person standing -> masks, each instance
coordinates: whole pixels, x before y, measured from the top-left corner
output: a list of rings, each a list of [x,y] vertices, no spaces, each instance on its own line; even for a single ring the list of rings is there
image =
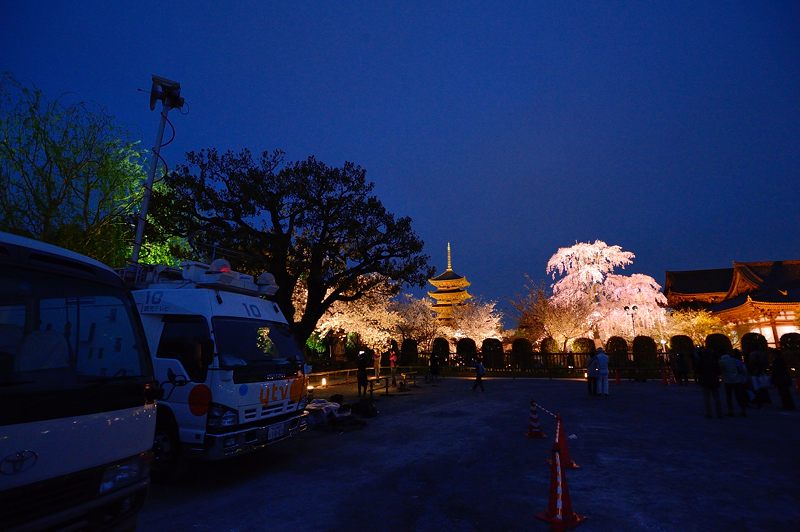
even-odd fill
[[[597,393],[602,396],[608,397],[609,393],[609,360],[608,356],[604,351],[602,347],[598,347],[596,353],[597,369],[598,367],[597,376]]]
[[[586,369],[588,386],[588,392],[590,396],[595,396],[598,394],[597,385],[598,371],[599,373],[598,363],[596,353],[592,352],[589,356]]]
[[[437,383],[439,379],[439,362],[437,353],[433,352],[430,355],[430,369],[429,369],[432,382]]]
[[[772,365],[772,383],[776,388],[781,401],[781,408],[784,410],[796,410],[794,401],[792,397],[791,388],[791,376],[786,363],[780,350],[775,350]]]
[[[480,358],[476,358],[475,365],[476,377],[472,389],[474,392],[479,386],[483,393],[484,391],[484,387],[482,382],[482,378],[485,374],[485,368]]]
[[[741,416],[746,418],[746,410],[749,402],[747,388],[749,378],[746,367],[743,361],[742,353],[738,349],[734,349],[733,356],[738,378],[738,382],[734,388],[734,391],[736,398],[741,410]]]
[[[707,348],[700,350],[696,367],[698,381],[703,391],[705,406],[706,418],[712,418],[711,401],[713,397],[715,405],[717,418],[722,418],[720,395],[719,394],[720,378],[719,380],[720,372],[718,360],[714,352]]]
[[[376,378],[380,377],[381,358],[381,354],[377,351],[373,351],[372,353],[374,365],[375,375]]]
[[[747,359],[747,366],[748,372],[751,378],[752,386],[755,395],[754,400],[755,406],[759,409],[765,404],[772,404],[769,392],[769,380],[766,372],[769,366],[767,353],[761,350],[754,350],[749,353]]]
[[[737,368],[736,359],[730,354],[726,352],[719,358],[719,366],[724,386],[726,399],[727,411],[727,415],[731,417],[734,416],[733,403],[734,394],[739,383],[740,379]]]
[[[389,352],[390,371],[391,375],[392,386],[396,386],[396,376],[397,364],[398,360],[397,351],[392,347],[390,347]]]
[[[357,368],[357,374],[358,396],[360,399],[362,396],[362,388],[363,390],[363,397],[366,397],[368,384],[367,371],[369,361],[366,353],[364,350],[360,350],[356,358]]]

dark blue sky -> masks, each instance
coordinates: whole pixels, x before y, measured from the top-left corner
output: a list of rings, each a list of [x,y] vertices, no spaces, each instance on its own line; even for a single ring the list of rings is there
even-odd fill
[[[800,168],[800,5],[796,2],[463,2],[319,2],[309,3],[225,2],[0,2],[0,7],[0,68],[54,96],[90,100],[104,107],[147,148],[153,144],[159,116],[146,105],[152,72],[181,82],[189,113],[172,115],[178,138],[162,153],[173,167],[186,151],[205,147],[285,150],[291,160],[312,154],[334,166],[348,159],[364,166],[386,206],[398,215],[410,215],[438,271],[445,267],[446,242],[452,240],[454,269],[473,282],[472,293],[502,302],[522,290],[525,272],[542,279],[547,258],[559,247],[600,238],[637,254],[632,272],[647,273],[663,284],[665,270],[726,267],[734,260],[800,259],[800,208],[797,203]]]

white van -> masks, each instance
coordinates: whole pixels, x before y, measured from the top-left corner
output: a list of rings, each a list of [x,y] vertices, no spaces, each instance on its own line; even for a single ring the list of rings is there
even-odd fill
[[[163,385],[165,393],[159,404],[154,450],[154,468],[167,474],[186,458],[216,460],[247,453],[292,436],[306,429],[307,380],[304,374],[304,356],[294,340],[286,320],[275,302],[268,299],[278,289],[271,274],[263,274],[258,278],[232,271],[228,261],[218,260],[210,265],[194,262],[185,262],[181,269],[142,266],[125,274],[127,282],[135,288],[133,292],[147,337],[156,377]]]
[[[146,342],[131,294],[113,270],[90,258],[51,245],[0,232],[0,509],[0,526],[3,530],[80,529],[132,529],[147,494],[156,416],[155,399],[158,393]]]

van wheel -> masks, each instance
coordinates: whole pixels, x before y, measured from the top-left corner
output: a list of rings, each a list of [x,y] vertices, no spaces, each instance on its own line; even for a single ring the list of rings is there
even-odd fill
[[[170,420],[165,419],[166,417],[159,416],[156,427],[153,448],[153,457],[154,455],[152,476],[155,481],[164,481],[173,480],[179,475],[180,467],[182,461],[180,443],[178,436],[177,428],[174,423]]]

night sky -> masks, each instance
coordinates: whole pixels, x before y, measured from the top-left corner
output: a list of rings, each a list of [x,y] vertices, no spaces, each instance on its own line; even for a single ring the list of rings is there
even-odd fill
[[[364,166],[382,201],[394,214],[411,216],[438,273],[446,267],[446,243],[452,241],[454,269],[472,282],[471,293],[503,303],[523,289],[524,273],[543,280],[546,261],[558,247],[601,239],[637,254],[630,272],[647,273],[663,284],[665,271],[728,267],[732,261],[800,259],[800,208],[797,203],[800,168],[800,3],[794,2],[374,2],[36,2],[0,1],[0,69],[67,102],[87,100],[105,108],[131,136],[152,147],[159,117],[147,107],[151,73],[180,81],[188,114],[170,113],[178,136],[162,153],[172,167],[183,160],[185,151],[202,148],[267,150],[283,149],[291,161],[313,154],[332,166],[350,160]]]

